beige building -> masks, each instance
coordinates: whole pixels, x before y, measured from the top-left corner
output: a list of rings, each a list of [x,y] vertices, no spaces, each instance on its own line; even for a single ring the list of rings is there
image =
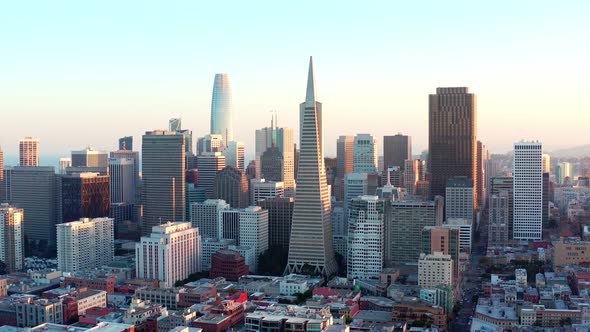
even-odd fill
[[[554,256],[553,258],[554,266],[561,266],[569,264],[578,264],[582,262],[590,262],[590,241],[573,241],[562,239],[553,243],[554,247]]]
[[[39,140],[31,137],[26,137],[23,139],[19,140],[19,166],[30,166],[35,167],[39,166]]]
[[[176,281],[186,279],[190,274],[201,271],[201,239],[198,228],[191,227],[191,223],[171,222],[152,227],[152,233],[148,236],[143,236],[140,243],[136,243],[136,274],[138,278],[146,279],[159,280],[162,287],[172,287]]]
[[[23,210],[5,203],[0,205],[0,260],[4,262],[8,271],[13,272],[18,271],[23,269],[24,257],[24,242],[23,221],[24,215]]]
[[[57,225],[57,236],[58,270],[65,272],[75,272],[102,267],[111,263],[114,255],[114,224],[112,218],[83,218],[78,221],[74,221]]]
[[[430,288],[443,285],[444,286],[453,286],[453,261],[450,255],[446,255],[440,252],[435,252],[432,254],[421,254],[418,263],[418,285],[422,288]]]

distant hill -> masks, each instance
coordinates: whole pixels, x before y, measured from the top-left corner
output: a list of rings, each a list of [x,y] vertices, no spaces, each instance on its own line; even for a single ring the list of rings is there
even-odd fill
[[[569,148],[560,149],[548,153],[553,157],[560,157],[558,158],[573,157],[577,158],[586,157],[590,157],[590,144],[585,144],[587,145],[583,145]]]

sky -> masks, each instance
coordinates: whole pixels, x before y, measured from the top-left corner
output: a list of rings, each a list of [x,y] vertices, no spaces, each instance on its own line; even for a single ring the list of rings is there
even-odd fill
[[[245,142],[247,157],[254,153],[254,130],[270,124],[270,110],[277,110],[279,126],[298,128],[299,105],[304,99],[309,55],[313,56],[318,100],[323,103],[326,156],[335,156],[337,136],[368,132],[379,138],[400,132],[412,136],[415,155],[428,147],[428,96],[441,86],[467,86],[478,98],[478,136],[493,152],[502,153],[512,149],[512,143],[523,139],[541,140],[547,150],[584,144],[590,117],[590,104],[587,98],[590,78],[590,25],[586,14],[590,11],[589,1],[175,1],[3,1],[0,5],[0,145],[8,157],[17,155],[18,139],[29,135],[40,139],[42,156],[63,156],[87,146],[113,151],[118,137],[133,135],[137,145],[145,131],[167,127],[168,118],[182,116],[183,127],[193,130],[195,138],[209,131],[211,95],[215,73],[227,72],[232,82],[235,138]]]

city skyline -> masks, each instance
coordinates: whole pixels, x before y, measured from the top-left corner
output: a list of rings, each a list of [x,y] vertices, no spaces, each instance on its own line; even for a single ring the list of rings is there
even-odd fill
[[[116,150],[116,137],[133,135],[137,143],[143,131],[165,127],[169,118],[181,115],[184,127],[192,129],[196,137],[208,132],[211,100],[211,78],[217,72],[227,72],[233,79],[235,139],[245,142],[247,159],[253,156],[254,129],[267,125],[271,108],[279,111],[279,126],[295,128],[294,137],[298,136],[297,104],[303,96],[297,87],[305,71],[301,60],[312,54],[320,70],[316,74],[323,82],[319,95],[332,112],[326,115],[326,156],[335,156],[337,136],[371,132],[381,143],[381,137],[399,132],[412,136],[415,154],[427,147],[428,94],[433,94],[437,87],[467,86],[478,94],[478,136],[494,153],[510,151],[513,142],[523,139],[540,139],[548,151],[577,144],[579,134],[590,115],[585,111],[584,82],[590,71],[584,60],[590,53],[588,45],[579,42],[590,32],[582,14],[588,5],[580,1],[579,6],[539,5],[507,2],[503,4],[478,4],[475,8],[454,3],[436,4],[420,8],[411,4],[377,4],[360,8],[338,7],[336,17],[327,17],[334,4],[314,4],[315,11],[308,13],[304,4],[289,7],[290,16],[271,15],[277,7],[258,12],[256,6],[244,7],[240,4],[229,10],[225,25],[218,26],[215,34],[204,34],[215,18],[193,14],[215,10],[215,3],[205,8],[189,3],[162,11],[154,7],[119,4],[114,11],[100,5],[74,4],[62,15],[50,15],[64,8],[40,4],[32,10],[14,2],[0,14],[0,27],[11,32],[4,45],[12,51],[0,55],[2,75],[0,79],[0,107],[7,123],[28,123],[24,126],[10,126],[0,134],[0,141],[8,163],[14,164],[19,139],[30,135],[40,139],[41,164],[47,165],[42,156],[63,156],[89,145],[99,150]],[[297,24],[298,12],[312,19],[322,18],[326,24],[312,29]],[[245,23],[238,17],[248,12],[257,13]],[[347,24],[352,17],[372,17],[353,24]],[[172,24],[152,25],[158,18],[165,22],[176,19]],[[104,129],[108,127],[113,141],[104,138]],[[375,122],[387,116],[393,121]],[[552,116],[557,110],[563,120]],[[361,110],[366,117],[354,117]],[[213,51],[202,52],[203,46]]]

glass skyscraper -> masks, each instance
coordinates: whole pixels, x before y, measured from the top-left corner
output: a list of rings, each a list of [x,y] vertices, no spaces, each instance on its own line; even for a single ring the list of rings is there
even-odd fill
[[[215,77],[212,96],[211,113],[211,134],[218,134],[223,136],[223,141],[226,145],[229,141],[233,141],[233,120],[230,84],[228,74],[216,74]]]

